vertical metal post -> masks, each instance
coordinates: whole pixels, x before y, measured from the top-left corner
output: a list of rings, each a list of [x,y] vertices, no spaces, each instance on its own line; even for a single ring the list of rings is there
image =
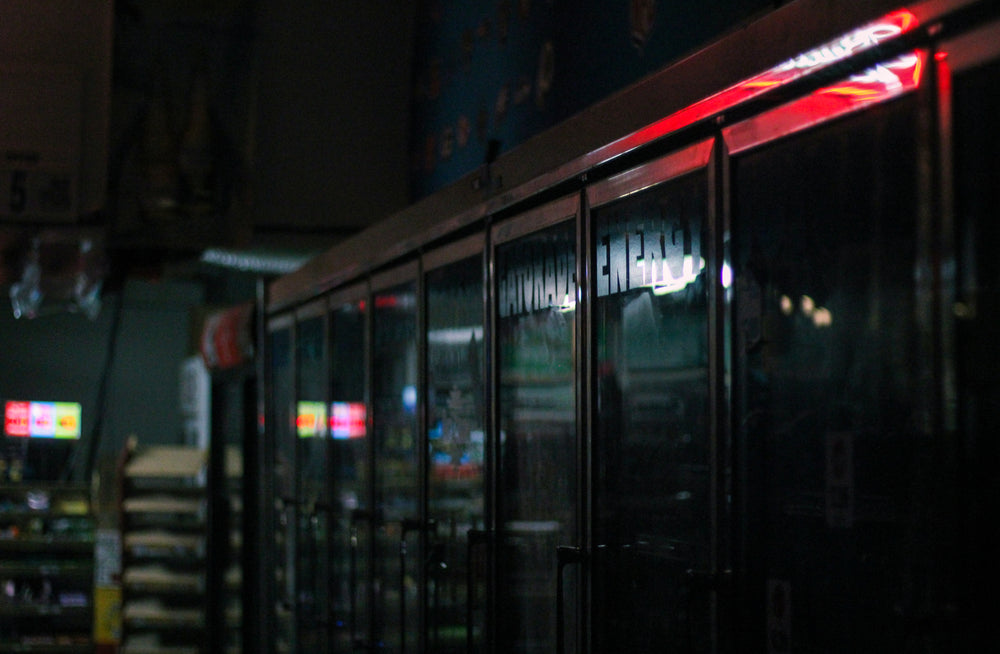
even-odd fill
[[[208,469],[206,488],[207,510],[207,542],[206,591],[205,596],[209,651],[224,651],[227,631],[225,612],[225,574],[230,562],[229,534],[230,514],[228,508],[225,459],[226,453],[224,414],[228,401],[219,401],[225,393],[225,382],[211,380],[209,385],[211,425],[209,438]]]
[[[934,200],[938,237],[939,282],[940,302],[937,315],[939,323],[941,361],[940,376],[942,387],[942,426],[949,434],[957,430],[957,409],[958,403],[954,309],[957,296],[957,262],[955,240],[955,193],[954,188],[952,86],[951,71],[944,54],[932,49],[930,56],[932,62],[929,68],[934,103],[933,114],[935,120],[933,136],[934,147],[933,156],[936,194]]]
[[[496,326],[496,261],[491,222],[488,218],[485,230],[486,240],[484,251],[484,341],[487,345],[484,364],[485,378],[484,392],[487,432],[485,458],[486,489],[485,516],[485,533],[483,537],[487,547],[485,596],[484,654],[494,654],[496,639],[496,604],[499,503],[499,462],[500,420],[498,408],[499,394],[498,387],[499,373],[498,342]],[[473,639],[472,630],[474,625],[470,624],[470,645]],[[470,654],[475,652],[470,646]]]
[[[728,264],[729,204],[729,162],[724,140],[720,136],[715,141],[708,169],[708,201],[706,225],[708,272],[710,282],[708,286],[709,399],[710,533],[709,571],[712,580],[708,620],[710,651],[717,652],[724,648],[722,630],[726,626],[722,623],[720,592],[728,591],[731,563],[729,555],[730,516],[728,506],[732,480],[730,470],[731,452],[730,357],[727,343],[731,318],[723,277]]]
[[[381,512],[376,505],[377,483],[376,477],[377,469],[374,427],[373,385],[374,373],[374,292],[369,284],[365,300],[366,310],[364,314],[365,350],[364,355],[365,377],[364,390],[366,411],[367,449],[366,461],[368,486],[367,491],[369,509],[364,523],[367,528],[367,569],[361,581],[366,591],[366,632],[360,635],[362,649],[370,649],[375,646],[376,612],[376,593],[373,582],[376,550],[376,532],[381,519]]]
[[[580,207],[577,220],[577,358],[577,431],[579,435],[577,477],[579,501],[578,506],[579,522],[577,543],[583,564],[578,589],[578,650],[583,654],[590,653],[592,626],[593,600],[591,583],[594,557],[585,555],[593,552],[593,514],[594,501],[593,466],[594,438],[593,429],[596,406],[595,396],[596,344],[594,340],[594,322],[592,298],[596,296],[596,283],[591,265],[594,248],[590,211],[585,189],[580,190]]]
[[[429,519],[428,500],[429,469],[428,410],[427,332],[428,328],[427,303],[423,259],[418,264],[415,286],[415,291],[417,302],[416,328],[417,350],[417,428],[416,441],[418,465],[418,486],[417,531],[418,547],[417,572],[418,610],[417,623],[418,641],[416,645],[418,653],[427,651],[428,600],[427,590],[428,580],[426,560],[430,549],[431,524]],[[404,621],[404,640],[406,626]]]
[[[243,641],[245,654],[264,654],[274,652],[273,575],[266,574],[271,570],[273,535],[273,482],[267,454],[270,447],[270,426],[272,419],[269,409],[268,395],[271,391],[268,360],[269,354],[266,321],[268,297],[266,283],[263,278],[258,278],[256,284],[256,305],[254,313],[255,351],[255,401],[254,429],[247,431],[243,446],[244,464],[243,495],[243,577],[244,581],[243,606]]]

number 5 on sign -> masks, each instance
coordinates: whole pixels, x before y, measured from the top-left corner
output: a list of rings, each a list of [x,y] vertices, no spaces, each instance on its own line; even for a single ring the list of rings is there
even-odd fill
[[[0,169],[0,215],[15,216],[42,216],[50,218],[73,217],[74,211],[74,177],[66,172],[17,169]]]

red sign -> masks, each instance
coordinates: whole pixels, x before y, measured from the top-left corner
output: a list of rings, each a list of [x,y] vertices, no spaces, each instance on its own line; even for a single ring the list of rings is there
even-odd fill
[[[30,402],[10,401],[6,403],[5,412],[5,434],[11,436],[28,437],[30,434]]]
[[[201,338],[201,353],[207,367],[211,369],[225,369],[233,367],[251,359],[253,355],[252,320],[254,307],[252,303],[248,303],[211,314],[205,321]]]

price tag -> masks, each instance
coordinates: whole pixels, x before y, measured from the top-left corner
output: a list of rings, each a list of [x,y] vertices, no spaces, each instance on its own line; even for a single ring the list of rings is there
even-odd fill
[[[0,168],[0,216],[19,218],[75,218],[75,181],[72,174],[67,172],[20,168]]]

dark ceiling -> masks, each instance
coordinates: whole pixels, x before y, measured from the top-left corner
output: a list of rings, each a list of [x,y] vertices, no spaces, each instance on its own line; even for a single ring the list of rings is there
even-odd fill
[[[375,2],[342,3],[275,0],[114,0],[107,157],[107,194],[102,208],[56,224],[0,218],[0,285],[16,277],[32,237],[63,244],[75,229],[100,234],[113,258],[129,269],[156,269],[198,256],[207,248],[302,257],[317,252],[406,205],[412,46],[415,3]],[[80,0],[61,0],[67,11],[81,10]]]
[[[397,210],[407,203],[406,173],[413,8],[410,3],[289,2],[282,0],[118,0],[116,4],[111,153],[109,164],[113,223],[118,239],[148,242],[151,222],[161,243],[198,249],[205,245],[248,246],[258,244],[299,246],[331,242]],[[158,193],[174,196],[165,204]]]

